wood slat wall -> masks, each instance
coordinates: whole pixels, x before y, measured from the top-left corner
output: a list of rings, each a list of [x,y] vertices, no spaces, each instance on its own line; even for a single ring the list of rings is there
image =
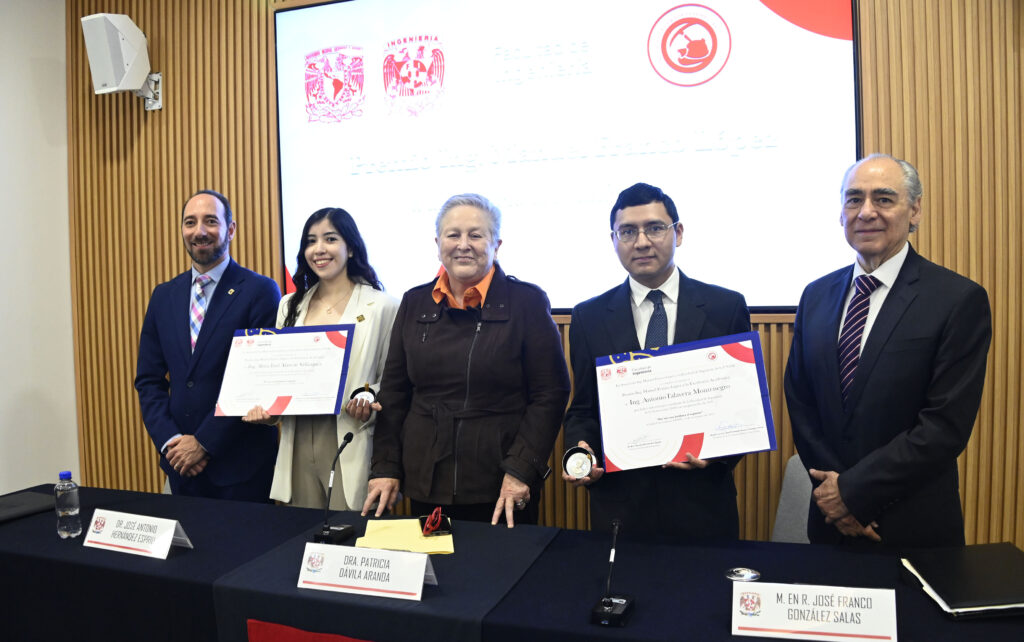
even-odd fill
[[[189,266],[178,228],[180,206],[193,190],[211,186],[230,196],[240,226],[231,252],[241,264],[281,280],[273,20],[275,10],[311,4],[309,0],[67,0],[67,73],[73,317],[82,478],[87,485],[157,491],[162,483],[155,452],[142,425],[132,381],[140,326],[151,289]],[[1021,215],[1024,178],[1020,114],[1024,84],[1024,6],[1015,0],[861,0],[858,4],[863,150],[888,152],[916,163],[925,185],[924,222],[912,241],[924,255],[983,284],[989,292],[994,314],[994,335],[982,408],[975,433],[960,462],[968,542],[1011,540],[1024,547],[1024,475],[1017,469],[1024,458],[1021,318],[1024,314]],[[763,343],[780,450],[744,458],[736,472],[743,538],[769,538],[786,458],[794,451],[780,384],[792,334],[792,317],[778,315],[753,319]],[[128,14],[148,36],[152,67],[164,75],[164,110],[145,113],[141,100],[129,94],[94,96],[79,21],[82,16],[102,12]],[[545,489],[543,523],[582,529],[589,518],[585,491],[573,490],[553,478]],[[568,319],[559,319],[566,347]]]

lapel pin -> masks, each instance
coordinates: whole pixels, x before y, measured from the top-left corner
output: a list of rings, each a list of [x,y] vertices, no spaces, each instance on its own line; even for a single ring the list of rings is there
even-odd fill
[[[232,287],[232,289],[229,289],[228,294],[232,296],[235,291]]]
[[[357,322],[361,322],[365,320],[365,317],[362,315],[358,315],[356,318]]]

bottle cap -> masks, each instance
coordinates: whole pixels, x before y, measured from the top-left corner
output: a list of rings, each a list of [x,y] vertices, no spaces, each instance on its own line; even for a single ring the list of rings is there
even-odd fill
[[[63,481],[64,480],[71,480],[72,476],[71,471],[61,471],[59,474],[59,479]]]

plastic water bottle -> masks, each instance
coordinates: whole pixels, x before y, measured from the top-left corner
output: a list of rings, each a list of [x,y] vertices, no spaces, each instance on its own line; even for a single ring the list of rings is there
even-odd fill
[[[61,471],[59,475],[59,480],[55,487],[55,507],[58,518],[57,533],[62,539],[78,537],[82,532],[82,523],[79,515],[80,509],[78,486],[72,479],[71,471]]]

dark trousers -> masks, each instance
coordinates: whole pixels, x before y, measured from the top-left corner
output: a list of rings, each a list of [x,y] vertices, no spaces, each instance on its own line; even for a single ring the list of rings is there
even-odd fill
[[[704,543],[731,541],[738,539],[739,531],[735,489],[731,467],[717,461],[704,470],[685,471],[658,467],[607,473],[597,482],[589,487],[591,527],[594,531],[610,532],[613,519],[621,521],[620,538],[626,541],[637,539],[655,542]]]

